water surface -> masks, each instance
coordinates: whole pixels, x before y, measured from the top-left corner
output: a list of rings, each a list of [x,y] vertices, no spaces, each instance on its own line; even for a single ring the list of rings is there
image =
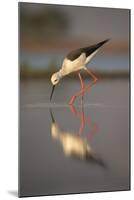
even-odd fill
[[[21,81],[20,86],[20,195],[22,196],[43,195],[88,192],[104,191],[125,190],[129,190],[129,84],[127,79],[122,80],[101,81],[91,88],[90,92],[85,95],[84,99],[84,103],[82,106],[80,98],[76,101],[74,107],[71,107],[67,104],[72,94],[79,89],[79,82],[65,80],[57,87],[53,97],[53,100],[50,105],[49,98],[51,87],[51,85],[48,80],[33,80]]]

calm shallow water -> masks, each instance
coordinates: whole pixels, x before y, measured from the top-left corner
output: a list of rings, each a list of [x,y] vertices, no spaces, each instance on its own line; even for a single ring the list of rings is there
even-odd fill
[[[74,107],[71,107],[67,104],[71,95],[79,89],[79,82],[67,80],[63,81],[61,85],[57,86],[56,90],[53,97],[53,102],[50,104],[49,100],[51,85],[48,80],[33,80],[21,81],[20,88],[20,195],[23,196],[42,195],[71,193],[90,192],[102,191],[125,190],[129,190],[129,103],[129,84],[127,79],[123,80],[101,81],[91,88],[90,93],[85,94],[84,105],[82,105],[80,99],[77,100]]]

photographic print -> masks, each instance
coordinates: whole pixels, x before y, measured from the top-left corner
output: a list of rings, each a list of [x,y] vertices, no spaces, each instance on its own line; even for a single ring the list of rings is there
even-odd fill
[[[118,191],[130,190],[130,130],[129,123],[130,79],[130,9],[105,8],[81,6],[59,5],[19,2],[18,6],[19,12],[19,117],[19,197],[47,195],[70,194]]]

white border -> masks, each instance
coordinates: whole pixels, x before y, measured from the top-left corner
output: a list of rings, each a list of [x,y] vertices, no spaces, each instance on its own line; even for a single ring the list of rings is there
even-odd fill
[[[17,198],[11,194],[17,191],[18,183],[18,173],[17,175],[18,167],[18,57],[18,26],[17,28],[18,20],[17,15],[18,11],[18,7],[17,5],[18,1],[14,0],[3,0],[0,4],[0,56],[0,82],[1,80],[0,89],[0,95],[1,93],[0,102],[0,107],[1,105],[0,114],[1,118],[0,123],[1,130],[0,131],[1,136],[0,139],[0,174],[0,199],[4,200],[11,199],[11,200]],[[108,0],[103,1],[99,0],[91,0],[93,1],[85,0],[47,0],[38,0],[40,1],[35,0],[29,1],[25,0],[25,2],[52,3],[57,4],[80,5],[89,6],[121,8],[128,8],[132,9],[132,24],[134,24],[133,19],[133,1],[131,0],[124,1],[120,0]],[[36,199],[62,199],[64,196],[64,199],[89,199],[97,199],[101,200],[114,199],[133,199],[133,169],[132,171],[132,191],[122,192],[117,192],[95,193],[89,194],[71,195],[67,195],[39,197],[29,197]],[[133,126],[132,128],[131,141],[134,141],[133,132]],[[131,79],[134,78],[133,68],[131,71]],[[134,93],[132,87],[132,97],[134,101]],[[132,143],[132,157],[134,148]],[[132,35],[134,35],[133,26],[132,27]],[[134,159],[132,158],[132,170],[133,168],[133,161]],[[133,56],[132,58],[132,67],[133,65]],[[132,39],[132,45],[133,43],[133,37]],[[132,112],[133,110],[133,104],[132,106]],[[133,79],[132,84],[133,86]]]
[[[106,1],[102,0],[104,1],[100,0],[102,1],[98,0],[89,0],[91,1],[85,0],[78,0],[80,1],[74,0],[30,0],[28,1],[22,0],[22,2],[33,2],[37,3],[35,2],[41,3],[56,4],[69,5],[73,5],[86,6],[101,7],[105,7],[120,8],[131,8],[131,4],[129,7],[129,1],[121,2],[120,0],[116,1],[112,2],[114,1],[108,0],[110,1],[104,0]]]

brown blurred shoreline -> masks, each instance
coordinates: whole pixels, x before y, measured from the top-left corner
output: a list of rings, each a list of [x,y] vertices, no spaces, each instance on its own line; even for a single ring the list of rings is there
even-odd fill
[[[44,38],[36,39],[32,37],[28,38],[29,37],[22,37],[20,41],[20,47],[22,50],[26,50],[32,52],[51,52],[69,51],[74,49],[79,48],[97,43],[106,38],[101,39],[96,41],[94,40],[80,40],[76,38],[77,39],[63,38],[53,38],[48,40]],[[110,39],[110,42],[109,40],[108,45],[106,44],[103,51],[104,52],[115,54],[125,54],[129,52],[129,45],[127,41],[126,42],[122,41],[117,41]]]

